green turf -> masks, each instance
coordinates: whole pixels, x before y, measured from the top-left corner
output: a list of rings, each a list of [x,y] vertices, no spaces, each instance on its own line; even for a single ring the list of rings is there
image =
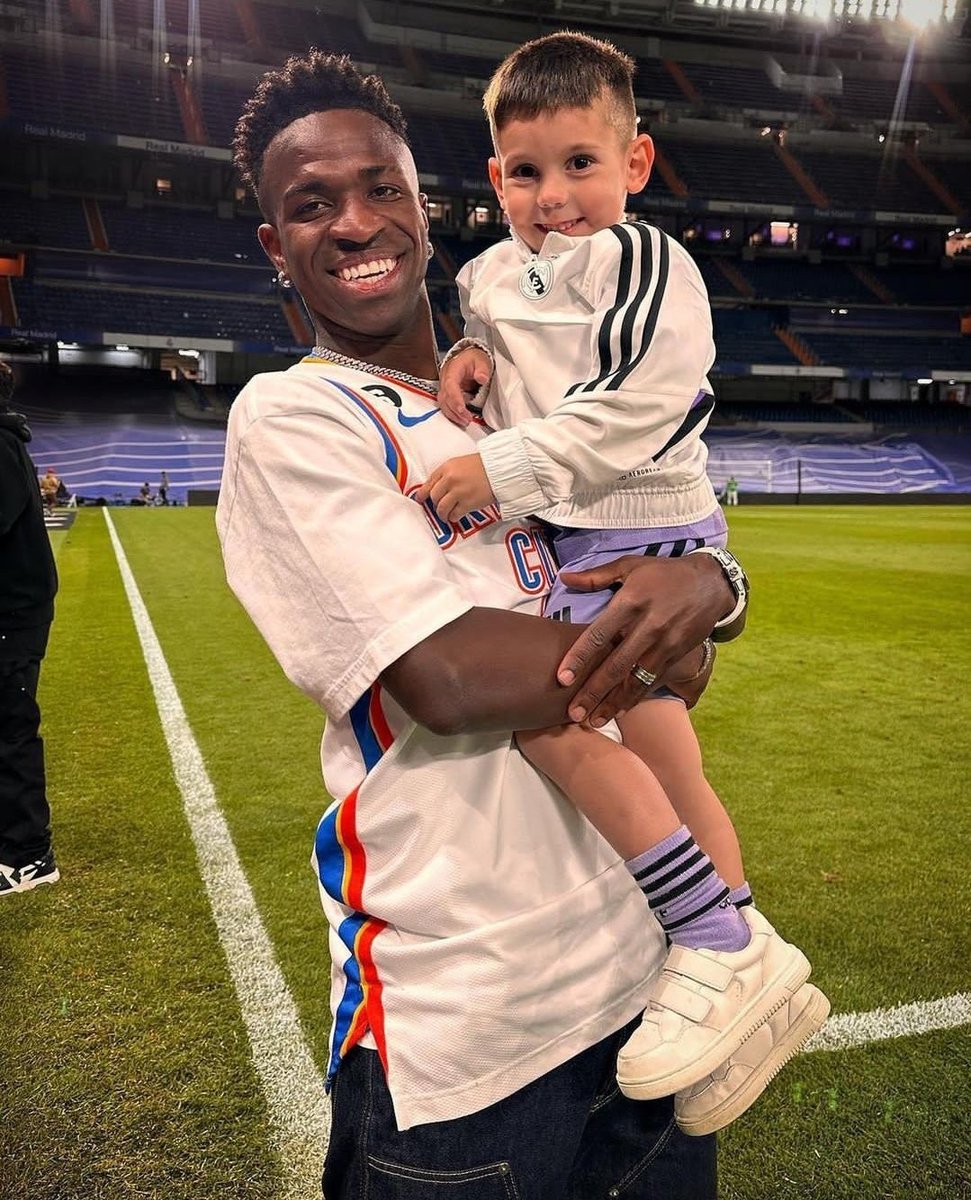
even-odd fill
[[[138,645],[102,517],[84,513],[64,542],[59,558],[61,588],[54,635],[42,676],[41,697],[61,884],[3,900],[0,912],[0,1078],[3,1090],[0,1154],[0,1196],[71,1200],[83,1198],[239,1196],[266,1198],[276,1195],[277,1168],[269,1145],[265,1110],[233,991],[205,899]]]
[[[218,947],[101,513],[83,512],[59,550],[62,596],[42,686],[61,885],[5,901],[0,916],[2,1067],[6,1120],[0,1130],[0,1185],[65,1200],[99,1197],[273,1196],[276,1182],[264,1113],[227,972]],[[750,508],[731,511],[732,543],[753,578],[753,612],[745,638],[720,652],[715,681],[696,713],[710,776],[734,813],[760,906],[809,953],[836,1012],[857,1010],[968,991],[967,942],[968,884],[960,847],[968,841],[965,771],[971,706],[961,679],[970,643],[963,618],[971,575],[971,508]],[[116,522],[317,1059],[322,1064],[327,1026],[324,927],[308,862],[315,824],[326,802],[319,774],[320,715],[284,679],[224,585],[210,510],[115,510]],[[723,1137],[722,1196],[731,1200],[933,1200],[970,1195],[964,1129],[970,1100],[968,1031],[961,1029],[795,1060],[754,1110]]]

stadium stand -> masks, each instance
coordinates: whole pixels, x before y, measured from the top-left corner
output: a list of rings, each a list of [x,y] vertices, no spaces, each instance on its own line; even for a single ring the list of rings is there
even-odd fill
[[[309,44],[348,53],[400,90],[425,188],[435,203],[429,285],[439,345],[448,346],[461,325],[452,283],[460,265],[500,235],[485,166],[492,147],[476,98],[502,47],[544,30],[514,10],[465,13],[413,4],[414,28],[370,25],[366,7],[344,0],[329,5],[168,0],[162,26],[152,0],[114,0],[115,55],[106,55],[94,8],[53,0],[5,15],[9,36],[0,55],[0,135],[9,139],[11,170],[0,194],[0,248],[20,257],[10,280],[0,280],[0,339],[10,346],[52,347],[55,340],[143,345],[144,361],[160,361],[154,345],[224,345],[208,368],[231,394],[238,350],[294,356],[302,343],[298,305],[285,305],[254,236],[260,215],[236,190],[227,159],[235,121],[260,72]],[[778,87],[767,65],[714,25],[679,42],[678,13],[658,44],[632,28],[610,33],[637,58],[636,95],[660,153],[649,188],[630,207],[680,240],[696,258],[712,299],[717,355],[713,376],[720,400],[713,437],[726,428],[816,429],[811,445],[856,429],[852,461],[889,452],[858,435],[870,427],[960,439],[967,432],[962,399],[971,395],[971,337],[961,335],[961,316],[971,316],[971,254],[942,263],[945,236],[971,209],[971,66],[942,51],[940,68],[928,56],[898,98],[899,46],[879,56],[846,52],[831,38],[811,64],[827,85],[815,93]],[[226,407],[217,390],[180,391],[180,413],[217,417]],[[899,487],[951,487],[946,474],[909,476],[896,457]],[[807,62],[803,46],[790,42],[786,70]],[[880,149],[875,135],[891,131],[890,117],[908,123]],[[805,486],[828,486],[823,468]],[[47,36],[53,13],[60,22],[56,36]]]
[[[72,128],[182,141],[188,141],[169,78],[170,72],[157,63],[153,66],[147,62],[138,67],[119,65],[114,75],[102,74],[95,63],[76,60],[68,55],[50,59],[37,55],[26,56],[4,50],[2,59],[10,115],[31,123],[63,125]]]
[[[770,194],[779,204],[794,205],[807,204],[807,197],[773,151],[773,146],[767,139],[719,144],[667,140],[661,132],[658,136],[659,143],[692,196],[737,201],[743,201]]]
[[[41,199],[25,193],[4,189],[0,194],[0,243],[9,246],[43,246],[82,249],[91,248],[91,240],[80,197]]]
[[[101,203],[100,209],[111,250],[126,254],[138,254],[154,257],[232,262],[265,261],[256,239],[256,220],[219,219],[209,212],[147,206],[133,209],[118,203]]]

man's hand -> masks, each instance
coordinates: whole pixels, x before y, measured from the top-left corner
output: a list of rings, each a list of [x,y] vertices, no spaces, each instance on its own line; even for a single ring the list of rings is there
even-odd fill
[[[462,427],[468,426],[472,419],[466,404],[474,401],[480,389],[491,381],[492,373],[492,364],[487,352],[470,346],[447,360],[441,368],[437,401],[440,408],[450,421]]]
[[[430,496],[440,517],[446,521],[456,521],[473,510],[482,508],[495,501],[489,480],[480,456],[476,453],[450,459],[434,470],[426,482],[417,490],[416,497],[423,504]]]
[[[638,663],[665,683],[670,672],[683,675],[679,660],[702,644],[718,620],[731,611],[736,600],[720,566],[708,555],[688,555],[678,558],[649,558],[629,555],[601,567],[580,573],[563,572],[561,578],[569,587],[579,591],[596,591],[623,584],[604,612],[581,635],[561,662],[556,676],[562,685],[571,686],[577,678],[584,681],[569,709],[571,720],[600,724],[644,697],[644,687],[631,678],[631,668]]]
[[[717,649],[709,638],[704,642],[673,663],[663,677],[658,677],[655,685],[649,688],[632,674],[615,688],[600,709],[609,711],[609,716],[601,715],[593,717],[590,723],[595,728],[602,727],[610,717],[617,718],[651,695],[656,689],[664,686],[681,698],[689,710],[695,706],[706,689],[712,674]]]

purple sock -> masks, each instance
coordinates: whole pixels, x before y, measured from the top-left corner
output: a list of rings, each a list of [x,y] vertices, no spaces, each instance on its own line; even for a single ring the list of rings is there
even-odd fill
[[[652,910],[672,943],[690,948],[723,951],[739,951],[751,940],[748,925],[730,899],[730,889],[718,875],[711,861],[697,845],[687,827],[682,827],[650,849],[625,864],[644,893]]]
[[[730,891],[729,898],[736,908],[740,908],[754,904],[754,898],[748,881],[744,881],[743,884],[735,888]]]

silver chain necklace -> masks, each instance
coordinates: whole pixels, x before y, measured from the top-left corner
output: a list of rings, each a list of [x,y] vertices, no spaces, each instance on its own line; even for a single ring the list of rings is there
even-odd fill
[[[347,356],[328,347],[315,346],[311,353],[313,357],[324,358],[341,366],[375,375],[391,378],[430,393],[437,394],[439,384],[437,380],[423,379],[405,372],[379,366]]]

